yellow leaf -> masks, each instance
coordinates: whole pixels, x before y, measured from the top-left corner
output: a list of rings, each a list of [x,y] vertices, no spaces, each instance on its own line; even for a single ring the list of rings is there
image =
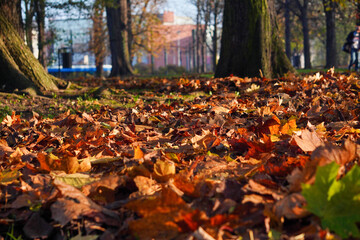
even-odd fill
[[[154,166],[154,173],[159,176],[161,177],[164,176],[172,175],[176,173],[176,168],[174,163],[170,161],[166,161],[158,160]]]

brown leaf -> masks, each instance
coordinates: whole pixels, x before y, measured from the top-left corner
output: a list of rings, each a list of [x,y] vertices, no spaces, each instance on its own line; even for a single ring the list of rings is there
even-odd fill
[[[294,136],[294,139],[298,146],[305,152],[311,152],[315,150],[315,149],[323,144],[323,142],[318,136],[316,132],[310,132],[310,131],[306,129],[301,131],[301,137],[297,136]]]
[[[23,229],[24,232],[27,237],[33,239],[40,239],[48,238],[52,231],[53,231],[53,227],[47,222],[42,218],[38,212],[34,212],[31,216],[27,221]]]
[[[38,153],[37,158],[40,164],[40,169],[43,170],[50,172],[51,170],[47,160],[46,159],[46,155],[43,153]]]
[[[77,157],[66,157],[61,160],[61,169],[55,169],[58,170],[63,170],[67,173],[69,174],[76,173],[78,170],[80,166],[78,162],[78,161]]]
[[[55,179],[54,184],[63,196],[62,198],[57,199],[57,201],[51,205],[52,218],[58,222],[63,226],[72,220],[78,219],[85,216],[91,216],[97,222],[105,222],[110,225],[117,225],[119,218],[117,214],[95,203],[76,188],[66,184],[59,180]]]
[[[163,161],[162,160],[158,160],[154,165],[154,173],[159,177],[166,177],[170,175],[174,175],[176,173],[176,169],[175,164],[171,161],[167,160]]]
[[[113,176],[109,176],[101,178],[100,180],[89,184],[82,187],[82,192],[87,196],[92,193],[95,193],[99,187],[105,187],[114,191],[117,187],[124,186],[126,185],[127,178],[125,176],[111,175]]]
[[[156,181],[152,179],[142,176],[136,176],[134,179],[134,181],[139,190],[139,193],[142,195],[151,195],[155,193],[157,191],[161,189],[160,185],[158,185]]]
[[[144,199],[138,199],[126,204],[126,207],[136,212],[141,216],[145,217],[159,213],[168,213],[173,211],[177,211],[181,209],[187,209],[187,206],[183,199],[179,197],[176,193],[171,190],[165,187],[159,194],[158,196]]]
[[[311,158],[312,161],[317,161],[319,166],[322,166],[326,164],[330,163],[334,161],[338,164],[341,165],[345,165],[345,164],[350,162],[356,158],[357,154],[357,144],[353,142],[350,140],[346,140],[342,147],[337,146],[329,143],[325,145],[318,148],[312,153]]]
[[[85,158],[80,164],[78,169],[77,172],[86,172],[91,170],[91,163],[89,158]]]
[[[302,218],[310,214],[304,207],[306,203],[306,201],[304,197],[299,193],[294,193],[285,197],[279,201],[275,204],[274,209],[275,213],[278,218],[285,217],[289,219],[297,219]]]

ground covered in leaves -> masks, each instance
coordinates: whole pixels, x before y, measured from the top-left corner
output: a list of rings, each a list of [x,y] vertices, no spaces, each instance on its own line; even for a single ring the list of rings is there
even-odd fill
[[[358,161],[360,156],[360,126],[358,117],[360,113],[360,81],[358,75],[340,74],[330,71],[326,73],[303,76],[288,75],[278,79],[245,78],[231,77],[220,79],[189,77],[169,79],[160,78],[146,79],[78,79],[73,82],[78,92],[72,95],[66,90],[43,97],[31,97],[1,93],[0,112],[0,234],[5,239],[198,239],[285,239],[360,238],[360,233],[356,224],[360,222],[360,169]]]

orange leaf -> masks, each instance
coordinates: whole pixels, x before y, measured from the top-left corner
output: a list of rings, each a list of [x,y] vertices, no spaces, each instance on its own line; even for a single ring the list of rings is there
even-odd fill
[[[144,153],[141,149],[139,145],[135,146],[134,147],[134,159],[139,160],[144,158]]]
[[[40,164],[40,169],[43,170],[50,172],[51,170],[49,165],[46,160],[46,156],[42,153],[38,153],[37,158]]]

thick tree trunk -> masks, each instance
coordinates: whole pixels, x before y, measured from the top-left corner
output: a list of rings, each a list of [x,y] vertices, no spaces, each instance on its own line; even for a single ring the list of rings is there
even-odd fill
[[[21,9],[21,0],[0,0],[0,13],[4,14],[9,22],[17,32],[22,39],[24,39],[24,33],[22,20]]]
[[[128,19],[127,0],[117,0],[115,6],[110,7],[106,7],[107,18],[107,22],[109,34],[110,44],[110,49],[112,57],[112,68],[111,72],[110,77],[118,76],[133,75],[133,70],[130,61],[130,57],[128,39]]]
[[[39,54],[38,59],[39,61],[45,69],[47,65],[46,60],[46,53],[45,48],[46,44],[45,31],[45,0],[35,0],[36,19],[38,32],[38,44]]]
[[[0,79],[0,87],[10,90],[16,88],[20,90],[27,89],[33,93],[39,93],[43,91],[52,91],[58,89],[55,82],[59,83],[61,81],[48,74],[36,59],[20,37],[17,32],[4,15],[0,12],[0,75],[2,76]]]
[[[251,77],[260,76],[260,70],[265,77],[272,77],[283,74],[289,71],[294,71],[290,63],[283,50],[282,43],[278,37],[276,20],[274,12],[273,3],[271,0],[225,0],[223,27],[220,58],[218,65],[216,69],[215,77],[225,77],[233,74],[239,76],[247,76]]]
[[[326,18],[326,68],[336,67],[337,65],[337,61],[336,42],[336,38],[335,17],[335,9],[336,5],[334,1],[332,0],[323,0],[324,9]]]

